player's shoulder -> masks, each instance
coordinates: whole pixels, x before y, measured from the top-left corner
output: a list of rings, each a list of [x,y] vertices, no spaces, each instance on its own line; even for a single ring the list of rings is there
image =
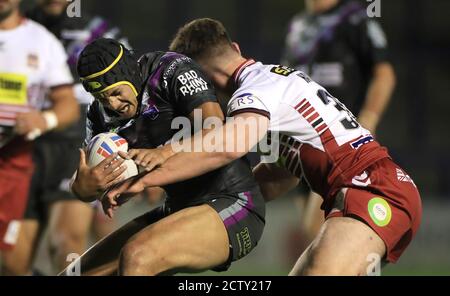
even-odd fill
[[[33,38],[35,40],[50,42],[55,42],[59,43],[59,42],[55,35],[49,31],[49,30],[39,23],[31,19],[27,18],[23,20],[25,29],[27,34],[29,38]],[[40,46],[46,44],[39,44]]]
[[[151,73],[157,69],[159,69],[167,75],[176,70],[180,67],[188,65],[194,63],[192,59],[184,55],[178,53],[172,52],[158,51],[150,52],[142,55],[138,60],[139,65],[142,71]]]
[[[39,53],[42,57],[46,57],[49,59],[55,59],[64,58],[65,54],[64,47],[55,35],[42,25],[35,21],[27,18],[28,19],[24,19],[24,33],[22,38],[22,42],[35,48],[37,53]],[[56,52],[57,56],[54,55]]]
[[[200,67],[194,60],[189,57],[179,53],[169,51],[162,56],[161,61],[164,66],[164,70],[163,77],[166,79],[170,79],[170,78],[180,74],[183,72],[195,70],[193,71],[199,71]]]
[[[309,88],[311,80],[306,74],[298,70],[283,65],[275,64],[263,64],[259,62],[248,67],[243,72],[239,78],[239,87],[233,95],[233,98],[249,97],[254,97],[259,99],[267,106],[272,106],[272,110],[282,102],[288,100]]]
[[[257,62],[249,66],[244,69],[238,78],[240,83],[239,84],[243,87],[250,87],[255,89],[259,89],[264,92],[278,87],[286,82],[286,78],[290,78],[291,74],[298,72],[298,70],[285,66],[277,64],[264,64],[260,62]]]
[[[242,72],[237,74],[239,76],[235,77],[239,86],[232,96],[233,98],[250,97],[259,97],[257,98],[271,97],[271,93],[276,86],[274,84],[274,80],[270,76],[270,65],[265,65],[260,62],[256,62],[244,68]]]
[[[340,15],[345,20],[348,25],[353,26],[359,26],[365,24],[369,19],[367,15],[366,7],[358,1],[352,0],[348,0],[340,3],[339,9],[336,10],[336,14]]]
[[[205,83],[209,80],[203,72],[198,64],[192,59],[182,54],[174,52],[152,52],[144,55],[139,59],[139,63],[142,75],[145,77],[152,77],[153,80],[161,82],[161,87],[169,91],[175,90],[179,82],[183,84],[188,81],[194,80],[197,82]]]

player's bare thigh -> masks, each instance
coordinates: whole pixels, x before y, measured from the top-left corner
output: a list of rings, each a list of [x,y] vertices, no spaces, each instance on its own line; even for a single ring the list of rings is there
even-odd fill
[[[118,259],[121,249],[132,236],[152,223],[156,222],[164,217],[164,213],[161,207],[158,207],[130,221],[103,239],[99,241],[81,256],[73,261],[66,269],[59,273],[59,275],[102,275],[117,274],[118,264]]]
[[[121,274],[128,275],[153,275],[173,271],[200,271],[215,267],[226,262],[229,255],[229,241],[227,232],[222,220],[216,211],[208,205],[202,205],[184,209],[166,217],[142,230],[130,239],[122,250],[119,269]]]
[[[363,222],[351,217],[335,217],[326,220],[317,236],[307,250],[303,253],[290,273],[290,275],[366,275],[374,270],[377,270],[376,265],[379,260],[384,257],[386,250],[383,240],[368,226]]]

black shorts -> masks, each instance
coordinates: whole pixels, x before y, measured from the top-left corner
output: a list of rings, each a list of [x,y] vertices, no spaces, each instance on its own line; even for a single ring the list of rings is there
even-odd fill
[[[213,269],[215,271],[227,271],[232,262],[240,259],[250,253],[257,245],[262,235],[265,224],[265,205],[263,197],[258,187],[247,191],[236,193],[213,193],[203,197],[201,201],[192,202],[188,206],[197,206],[203,204],[208,204],[219,214],[226,228],[228,234],[230,245],[230,255],[227,262]],[[170,205],[170,202],[166,202],[165,207],[168,214],[176,210],[180,210],[185,207],[177,209]]]
[[[35,170],[32,179],[24,218],[36,220],[43,222],[47,219],[49,205],[57,201],[66,200],[78,200],[71,192],[69,187],[71,178],[78,166],[79,160],[79,154],[78,149],[80,146],[81,141],[55,137],[53,134],[50,138],[45,135],[43,137],[36,140],[33,155],[33,159],[35,166]]]

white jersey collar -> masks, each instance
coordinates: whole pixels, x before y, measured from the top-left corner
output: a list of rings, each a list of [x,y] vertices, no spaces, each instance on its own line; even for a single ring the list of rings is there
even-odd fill
[[[243,70],[247,67],[251,65],[256,63],[257,62],[253,59],[248,59],[242,63],[234,72],[232,76],[234,82],[237,84],[238,82],[239,77]]]

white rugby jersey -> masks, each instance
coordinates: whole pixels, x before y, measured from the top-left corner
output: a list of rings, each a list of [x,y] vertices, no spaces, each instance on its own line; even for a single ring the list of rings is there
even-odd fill
[[[56,37],[41,25],[29,19],[23,19],[21,25],[11,30],[0,30],[0,145],[1,147],[2,130],[5,136],[5,130],[15,125],[15,120],[16,114],[29,111],[32,109],[42,109],[45,99],[46,94],[50,88],[56,87],[62,85],[72,84],[73,80],[67,62],[67,57],[63,47]]]
[[[228,104],[227,112],[229,116],[244,112],[254,112],[262,114],[270,118],[269,131],[278,131],[280,138],[280,163],[296,176],[305,178],[314,190],[324,195],[328,192],[336,178],[341,174],[353,174],[377,159],[387,157],[387,153],[380,153],[380,146],[375,142],[370,132],[359,125],[351,112],[340,102],[301,71],[278,65],[266,65],[252,60],[248,60],[236,70],[234,76],[235,82],[238,87]]]

